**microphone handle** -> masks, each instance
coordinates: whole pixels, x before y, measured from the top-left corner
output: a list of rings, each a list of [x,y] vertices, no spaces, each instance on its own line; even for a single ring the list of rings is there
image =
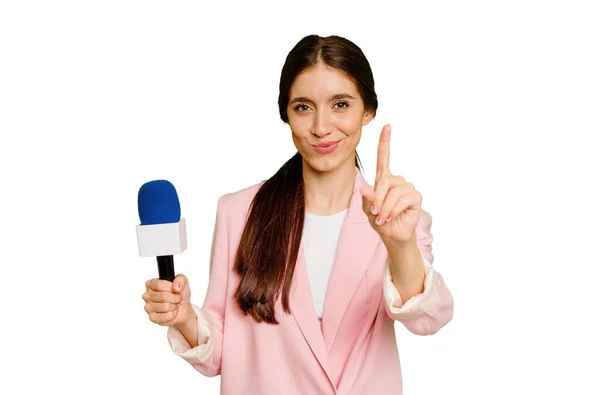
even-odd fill
[[[164,280],[173,281],[175,277],[174,266],[173,262],[174,262],[172,254],[168,256],[157,256],[158,269],[159,273],[159,279]]]

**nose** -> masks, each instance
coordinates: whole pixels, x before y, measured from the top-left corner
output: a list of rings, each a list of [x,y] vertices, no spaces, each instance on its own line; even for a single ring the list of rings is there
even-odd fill
[[[313,134],[321,138],[328,135],[332,133],[333,129],[333,126],[327,115],[323,112],[317,112],[314,118],[314,121],[312,133]]]

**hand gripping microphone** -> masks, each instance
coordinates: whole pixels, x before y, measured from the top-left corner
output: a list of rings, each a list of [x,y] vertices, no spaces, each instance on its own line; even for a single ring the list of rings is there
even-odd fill
[[[156,180],[145,183],[140,189],[138,195],[138,210],[141,224],[136,227],[139,251],[140,257],[157,257],[159,278],[164,280],[173,281],[175,277],[173,261],[173,255],[182,253],[187,247],[185,219],[180,217],[181,213],[179,200],[175,188],[168,180]]]

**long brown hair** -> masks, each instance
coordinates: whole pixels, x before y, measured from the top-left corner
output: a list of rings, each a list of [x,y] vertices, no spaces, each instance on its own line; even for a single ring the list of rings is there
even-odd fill
[[[302,156],[297,152],[269,179],[263,183],[253,199],[235,259],[234,270],[241,278],[234,297],[239,308],[245,315],[249,314],[258,322],[278,324],[275,314],[275,302],[280,295],[284,311],[290,314],[289,295],[296,261],[302,237],[305,212],[305,190],[302,169]],[[337,36],[322,37],[315,35],[309,35],[300,40],[289,53],[282,69],[279,87],[279,110],[282,121],[288,123],[287,111],[290,89],[296,77],[305,70],[316,65],[320,62],[343,72],[355,82],[366,109],[375,113],[378,105],[377,97],[374,88],[374,78],[368,61],[360,48],[347,39]],[[357,153],[355,159],[356,166],[362,168]]]

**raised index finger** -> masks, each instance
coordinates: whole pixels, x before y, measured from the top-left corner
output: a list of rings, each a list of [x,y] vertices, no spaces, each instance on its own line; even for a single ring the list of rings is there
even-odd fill
[[[377,165],[377,178],[381,177],[382,175],[386,175],[390,174],[389,164],[390,152],[391,126],[388,124],[383,127],[380,137],[378,146]]]

